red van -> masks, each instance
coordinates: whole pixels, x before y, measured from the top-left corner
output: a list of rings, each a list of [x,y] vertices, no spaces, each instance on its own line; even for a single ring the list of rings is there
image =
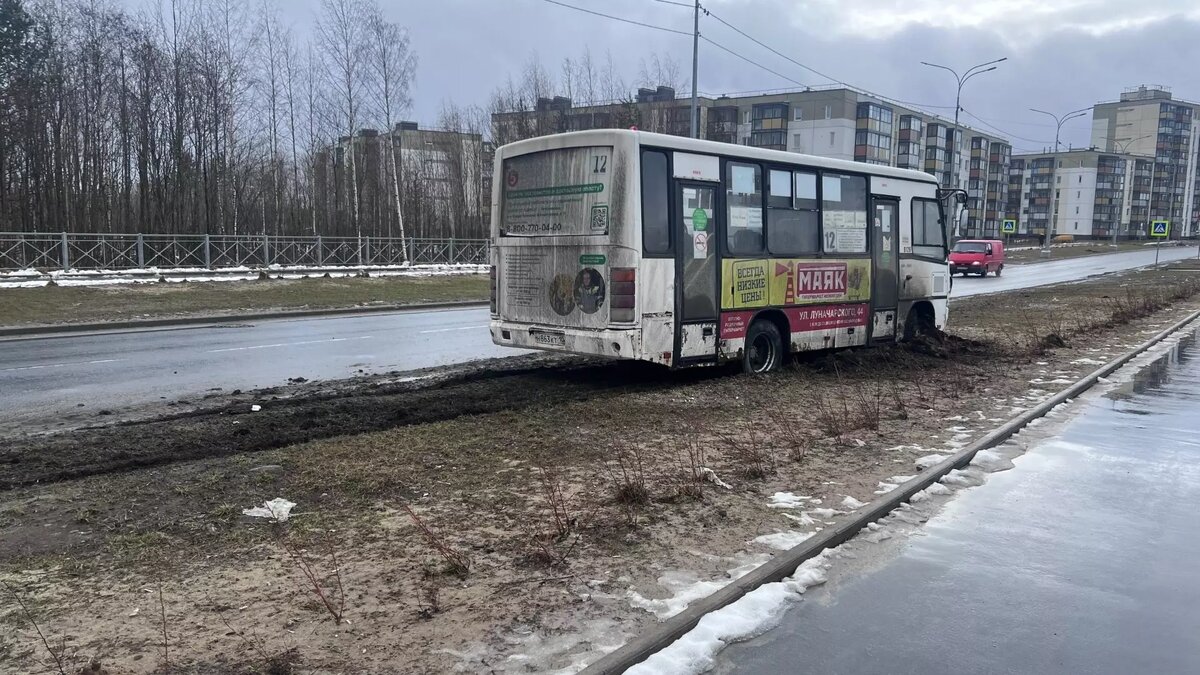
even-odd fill
[[[965,276],[972,273],[985,276],[992,271],[996,276],[1000,276],[1003,269],[1005,260],[1004,243],[999,240],[968,240],[964,239],[955,243],[949,256],[950,269],[952,274],[961,273]]]

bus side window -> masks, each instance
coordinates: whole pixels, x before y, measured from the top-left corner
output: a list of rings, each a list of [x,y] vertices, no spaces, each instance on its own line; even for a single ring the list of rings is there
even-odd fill
[[[643,246],[647,254],[668,254],[672,253],[670,233],[669,205],[670,191],[668,166],[666,153],[646,150],[641,153],[641,185]]]
[[[763,204],[762,171],[758,165],[744,164],[730,162],[727,166],[727,193],[728,217],[726,222],[727,232],[727,246],[733,255],[760,255],[763,251]]]
[[[819,214],[816,198],[816,172],[789,172],[772,170],[770,174],[771,197],[769,201],[767,234],[769,252],[778,255],[802,255],[820,252]],[[780,188],[778,184],[786,181],[787,189]],[[794,192],[791,188],[794,181]]]
[[[864,253],[868,250],[867,243],[867,210],[866,179],[861,176],[835,174],[827,172],[822,174],[822,216],[823,248],[826,253]]]
[[[928,199],[912,199],[913,252],[917,255],[939,259],[944,258],[944,232],[940,218],[937,201]]]

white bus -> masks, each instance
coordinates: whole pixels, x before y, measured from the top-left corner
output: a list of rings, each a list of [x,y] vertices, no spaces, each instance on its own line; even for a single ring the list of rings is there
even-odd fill
[[[539,137],[502,146],[496,153],[491,232],[491,335],[497,345],[649,361],[675,368],[739,361],[747,372],[766,372],[778,367],[789,353],[864,345],[874,341],[892,341],[946,323],[950,287],[945,219],[936,179],[917,171],[629,130],[596,130]]]

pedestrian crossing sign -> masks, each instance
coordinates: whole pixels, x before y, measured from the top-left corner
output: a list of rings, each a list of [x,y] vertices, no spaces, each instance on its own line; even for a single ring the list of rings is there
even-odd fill
[[[1165,238],[1169,236],[1169,221],[1165,220],[1156,220],[1151,222],[1150,235],[1151,237],[1160,238]]]
[[[1011,219],[1007,219],[1003,221],[1002,228],[1002,233],[1007,234],[1013,234],[1017,232],[1017,224],[1016,220]]]

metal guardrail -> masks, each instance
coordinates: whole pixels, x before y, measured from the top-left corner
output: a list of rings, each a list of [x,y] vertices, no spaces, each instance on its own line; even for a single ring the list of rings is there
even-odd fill
[[[412,264],[487,264],[489,256],[489,241],[484,239],[447,239],[246,235],[185,235],[50,233],[0,233],[0,271],[31,269],[52,270],[111,270],[160,268],[194,268],[215,269],[235,267],[260,268],[272,266],[390,266],[403,264],[406,260]]]

